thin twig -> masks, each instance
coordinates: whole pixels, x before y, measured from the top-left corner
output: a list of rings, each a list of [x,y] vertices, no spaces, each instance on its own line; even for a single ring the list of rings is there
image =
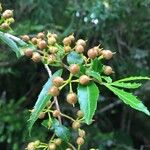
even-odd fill
[[[43,65],[45,66],[45,68],[47,71],[50,78],[52,77],[52,72],[48,66],[47,64]]]

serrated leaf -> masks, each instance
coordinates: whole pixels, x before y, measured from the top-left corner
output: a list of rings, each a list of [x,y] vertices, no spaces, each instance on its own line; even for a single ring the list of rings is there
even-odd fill
[[[84,61],[80,53],[79,55],[77,52],[73,51],[67,55],[67,63],[70,64],[82,64]]]
[[[57,76],[61,76],[62,74],[62,69],[61,69],[57,71],[56,71],[51,78],[48,79],[48,80],[43,87],[43,88],[39,95],[35,105],[34,108],[34,110],[31,114],[29,121],[29,132],[31,132],[32,127],[36,120],[37,120],[40,113],[45,107],[47,103],[51,98],[52,97],[48,92],[48,91],[52,85],[52,78]]]
[[[2,41],[10,47],[12,51],[13,50],[15,52],[17,57],[19,57],[23,54],[21,54],[20,50],[15,42],[4,33],[2,32],[0,32],[0,40]]]
[[[84,115],[85,122],[88,124],[90,124],[92,121],[92,119],[94,115],[97,105],[97,101],[99,96],[99,90],[95,83],[93,82],[92,82],[86,86],[81,85],[79,84],[77,89],[78,99],[80,106],[81,111],[83,111]]]
[[[141,80],[150,80],[150,77],[145,77],[139,76],[135,77],[137,76],[133,77],[130,77],[122,79],[115,81],[116,82],[124,82],[128,81]]]
[[[96,72],[101,72],[103,68],[103,66],[101,62],[102,61],[97,58],[95,58],[92,62],[91,66],[92,70],[94,70]]]
[[[99,73],[91,70],[87,70],[86,73],[87,75],[92,77],[99,81],[101,81],[101,77]]]
[[[121,90],[117,88],[107,84],[104,85],[110,90],[121,99],[124,103],[129,105],[133,108],[140,111],[146,113],[144,114],[150,115],[150,113],[147,108],[138,98],[131,93],[129,93],[123,90]]]
[[[103,79],[108,83],[112,83],[112,81],[111,77],[105,76],[101,76],[102,80]]]
[[[50,129],[53,129],[56,135],[64,141],[67,141],[65,142],[69,141],[70,137],[70,133],[69,129],[65,126],[59,123],[60,122],[56,119],[53,119],[52,124],[52,128]]]
[[[109,85],[111,85],[124,88],[133,89],[138,88],[143,84],[139,83],[132,83],[118,82],[114,82]]]

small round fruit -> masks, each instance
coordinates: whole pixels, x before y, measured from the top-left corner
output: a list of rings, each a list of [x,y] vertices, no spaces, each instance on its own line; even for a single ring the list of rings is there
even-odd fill
[[[48,38],[48,43],[49,45],[53,45],[57,42],[56,41],[55,37],[52,37]]]
[[[37,44],[37,38],[33,37],[31,40],[31,41],[34,45]]]
[[[70,35],[69,37],[71,41],[74,41],[75,39],[74,35]]]
[[[41,55],[37,52],[33,52],[32,59],[33,61],[37,63],[41,61]]]
[[[58,49],[57,47],[51,46],[50,45],[49,49],[52,54],[53,54],[57,53]]]
[[[87,54],[90,59],[93,59],[97,57],[98,55],[98,54],[97,50],[93,49],[89,49],[91,50],[88,50]]]
[[[58,88],[59,87],[53,86],[52,86],[49,91],[49,93],[53,96],[58,96],[60,92]]]
[[[57,34],[53,33],[52,35],[51,33],[51,37],[57,38]]]
[[[84,48],[86,45],[86,41],[82,40],[84,39],[79,39],[76,43],[76,45],[82,45]]]
[[[48,61],[47,59],[48,63],[50,63],[50,64],[55,62],[56,58],[54,54],[52,54],[48,56]]]
[[[7,23],[2,23],[0,27],[5,30],[9,29],[9,24]]]
[[[104,74],[109,75],[111,75],[113,72],[112,68],[109,66],[105,66],[104,69]]]
[[[79,136],[83,138],[84,138],[86,133],[85,132],[84,130],[79,130]]]
[[[5,10],[2,15],[3,18],[7,19],[13,17],[13,11],[11,10]]]
[[[10,24],[15,22],[14,18],[10,18],[8,19],[7,19]]]
[[[79,65],[75,64],[72,64],[69,69],[72,74],[76,74],[79,73],[80,69]]]
[[[53,113],[54,118],[55,117],[59,117],[61,113],[60,112],[59,110],[54,110]]]
[[[45,34],[42,32],[41,32],[37,34],[37,38],[42,39],[46,38],[45,37]]]
[[[77,144],[79,145],[83,145],[84,143],[84,139],[82,137],[78,137],[76,141]]]
[[[77,111],[77,116],[80,118],[84,117],[84,113],[80,110]]]
[[[28,35],[24,35],[20,37],[22,38],[21,39],[26,42],[30,40],[30,37]]]
[[[53,85],[56,85],[54,86],[59,87],[63,84],[64,80],[63,78],[58,76],[58,77],[53,78],[52,83],[53,81]]]
[[[30,142],[27,146],[27,150],[35,150],[35,146],[34,142]]]
[[[76,121],[72,123],[72,128],[76,130],[77,129],[81,127],[81,124],[77,121]]]
[[[40,141],[38,140],[37,139],[34,143],[35,147],[36,147],[40,145]]]
[[[100,53],[102,53],[104,59],[108,60],[112,58],[113,57],[113,53],[109,50],[104,50]]]
[[[47,44],[45,40],[42,40],[38,42],[38,48],[42,50],[46,48],[47,46]]]
[[[83,53],[84,51],[84,47],[81,45],[76,45],[75,50],[75,51],[79,53]]]
[[[67,102],[70,104],[74,105],[77,101],[77,97],[76,93],[71,92],[71,94],[70,92],[67,96]]]
[[[71,41],[69,37],[67,37],[63,39],[63,43],[66,47],[67,46],[71,44]]]
[[[61,145],[62,141],[60,138],[58,138],[54,140],[54,143],[57,145]]]
[[[56,144],[52,143],[51,142],[48,146],[48,150],[55,150],[56,148]]]
[[[33,50],[31,48],[27,48],[24,53],[26,55],[24,56],[31,57],[32,57],[33,53]]]
[[[45,115],[45,113],[44,112],[40,112],[39,117],[37,118],[42,119],[44,119]]]
[[[69,46],[64,46],[64,50],[66,53],[71,51],[71,47]]]
[[[90,79],[90,77],[86,75],[82,75],[81,77],[80,75],[79,82],[79,83],[83,85],[87,85],[89,83]]]

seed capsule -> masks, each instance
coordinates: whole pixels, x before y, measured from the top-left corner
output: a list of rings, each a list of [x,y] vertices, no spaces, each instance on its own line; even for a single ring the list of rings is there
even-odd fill
[[[59,110],[54,110],[53,113],[53,117],[59,117],[61,113],[60,112]]]
[[[33,61],[37,63],[41,61],[41,55],[37,52],[33,52],[32,59]]]
[[[84,138],[86,133],[85,132],[84,130],[79,130],[79,136],[83,138]]]
[[[52,143],[51,142],[48,146],[48,150],[56,150],[56,144]]]
[[[72,128],[76,130],[77,129],[81,127],[81,124],[77,121],[75,121],[74,123],[73,121]]]
[[[13,17],[13,11],[11,10],[5,10],[2,15],[3,18],[7,19]]]
[[[74,41],[75,39],[74,35],[70,35],[69,37],[71,41]]]
[[[54,45],[56,43],[56,39],[54,37],[50,37],[49,39],[48,37],[48,44],[50,45]]]
[[[43,50],[44,49],[47,47],[47,44],[45,40],[42,40],[38,42],[38,45],[39,49]]]
[[[84,113],[80,110],[77,111],[77,116],[80,118],[84,117]]]
[[[45,34],[42,32],[41,32],[37,34],[37,38],[42,39],[46,38],[45,37]]]
[[[37,38],[33,37],[31,40],[31,41],[34,45],[37,44]]]
[[[42,119],[44,119],[45,115],[45,113],[44,112],[40,112],[39,117],[37,118]]]
[[[84,48],[86,45],[86,41],[82,40],[84,39],[79,39],[76,43],[76,45],[82,45]]]
[[[79,73],[80,69],[79,65],[75,64],[72,64],[69,69],[72,74],[76,74]]]
[[[108,60],[112,58],[113,57],[113,53],[109,50],[104,50],[100,53],[103,55],[104,59]]]
[[[88,50],[87,54],[90,59],[93,59],[97,57],[98,55],[98,54],[97,50],[93,49],[89,49],[91,50]]]
[[[26,42],[30,40],[30,37],[28,35],[24,35],[20,37],[22,38],[21,39]]]
[[[52,81],[55,86],[58,87],[59,87],[63,84],[64,80],[62,77],[55,77]]]
[[[75,50],[75,51],[79,53],[83,53],[84,51],[84,47],[81,45],[76,45]]]
[[[71,44],[71,41],[69,37],[65,37],[67,38],[64,38],[63,43],[66,47],[67,46]]]
[[[27,48],[24,53],[26,55],[24,56],[31,57],[32,57],[33,53],[33,50],[31,48]]]
[[[2,23],[0,27],[5,30],[9,29],[9,24],[7,23]]]
[[[64,46],[64,50],[66,53],[71,51],[71,47],[69,46]]]
[[[62,141],[60,138],[58,138],[54,140],[54,143],[57,145],[61,145]]]
[[[83,145],[84,143],[84,139],[82,137],[78,137],[76,143],[79,145]]]
[[[53,54],[52,54],[48,56],[48,61],[47,59],[48,63],[50,63],[50,64],[55,62],[56,58],[57,57]]]
[[[35,150],[35,146],[34,142],[30,142],[27,146],[27,150]]]
[[[67,95],[67,102],[70,104],[74,105],[77,101],[77,97],[76,93],[72,93],[74,92],[70,93]]]
[[[89,83],[90,79],[91,78],[86,75],[82,75],[79,79],[79,83],[83,85],[87,85]]]
[[[52,86],[49,91],[49,93],[53,96],[58,96],[60,92],[58,88],[56,86]]]
[[[109,75],[111,75],[113,72],[112,68],[109,66],[105,66],[104,69],[104,74]]]

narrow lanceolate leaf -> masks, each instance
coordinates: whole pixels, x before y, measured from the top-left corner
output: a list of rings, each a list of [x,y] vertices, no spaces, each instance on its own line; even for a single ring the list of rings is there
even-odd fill
[[[79,55],[77,52],[73,51],[67,55],[67,63],[70,64],[82,64],[84,60],[83,59],[80,53]]]
[[[111,85],[124,88],[133,89],[139,88],[142,84],[140,83],[133,83],[119,82],[114,82],[109,84]]]
[[[80,106],[81,111],[83,111],[84,115],[85,122],[88,124],[90,124],[92,121],[92,119],[94,115],[97,105],[97,101],[99,96],[99,90],[95,83],[93,82],[92,81],[89,85],[85,86],[79,84],[78,86],[77,93],[78,91],[77,95],[78,93],[78,99]]]
[[[107,84],[104,85],[110,90],[121,99],[124,103],[129,105],[133,108],[140,111],[146,113],[144,114],[150,115],[150,113],[147,108],[138,98],[131,93],[129,93],[123,90],[121,90],[117,88]]]
[[[150,80],[150,77],[145,77],[139,76],[135,77],[137,76],[133,77],[130,77],[122,79],[115,81],[116,82],[124,82],[128,81],[141,80]]]
[[[64,141],[66,142],[69,141],[70,137],[70,133],[69,129],[65,126],[59,123],[60,122],[56,119],[53,119],[52,124],[52,125],[51,129],[53,129],[56,135]]]
[[[36,120],[37,120],[40,113],[45,107],[47,103],[51,98],[52,97],[48,92],[50,88],[51,86],[52,88],[52,78],[57,76],[61,76],[62,74],[62,69],[57,71],[56,71],[51,78],[48,79],[48,80],[43,87],[43,88],[39,95],[35,105],[34,108],[34,110],[31,114],[29,121],[29,132],[31,132],[32,127]]]
[[[108,83],[112,83],[112,79],[110,77],[106,76],[101,76],[102,80],[103,79]]]
[[[0,32],[0,40],[2,41],[10,47],[12,51],[13,50],[15,52],[17,57],[20,57],[21,55],[21,54],[20,50],[15,42],[4,33],[2,32]]]

